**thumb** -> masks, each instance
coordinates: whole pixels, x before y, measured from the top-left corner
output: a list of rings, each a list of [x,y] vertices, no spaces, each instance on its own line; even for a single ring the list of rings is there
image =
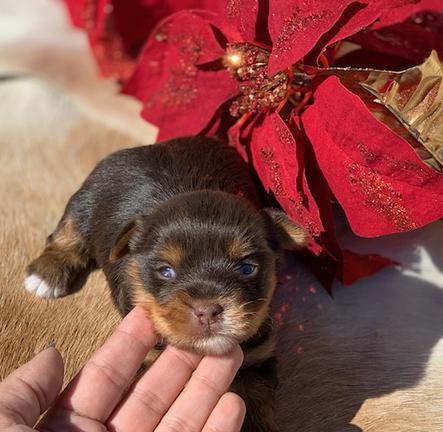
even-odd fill
[[[24,365],[10,374],[0,385],[0,430],[8,426],[17,425],[24,425],[33,426],[41,414],[48,409],[58,395],[62,386],[64,369],[62,357],[57,350],[53,348],[48,348],[38,354],[34,358]]]

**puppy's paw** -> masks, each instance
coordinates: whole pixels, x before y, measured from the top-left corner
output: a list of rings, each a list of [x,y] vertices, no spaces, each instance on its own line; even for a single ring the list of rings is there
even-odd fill
[[[70,280],[72,276],[72,270],[66,263],[63,257],[59,257],[52,253],[45,252],[32,262],[26,269],[26,275],[24,283],[26,290],[35,295],[42,298],[51,299],[57,298],[66,295],[68,291]]]
[[[24,282],[26,290],[35,295],[39,297],[49,299],[53,299],[62,296],[62,291],[60,288],[51,286],[49,283],[44,281],[41,277],[36,274],[31,274],[26,277]]]

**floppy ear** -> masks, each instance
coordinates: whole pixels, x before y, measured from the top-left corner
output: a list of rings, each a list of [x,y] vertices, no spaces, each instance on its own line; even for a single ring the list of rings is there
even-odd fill
[[[125,255],[133,252],[136,245],[140,244],[146,232],[146,220],[142,217],[138,217],[131,222],[122,230],[117,239],[113,247],[110,252],[109,261],[112,263],[121,258]]]
[[[309,237],[307,232],[288,217],[283,211],[272,208],[267,208],[262,210],[264,217],[270,231],[271,242],[276,243],[279,248],[290,250],[302,249],[307,243]]]

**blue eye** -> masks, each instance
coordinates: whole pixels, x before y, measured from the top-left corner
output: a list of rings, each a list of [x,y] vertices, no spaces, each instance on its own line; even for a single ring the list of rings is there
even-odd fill
[[[159,274],[164,278],[171,279],[172,279],[176,277],[176,272],[172,267],[166,266],[164,266],[158,269]]]
[[[256,265],[244,262],[240,262],[235,268],[235,270],[239,272],[243,275],[249,276],[255,273],[257,267]]]

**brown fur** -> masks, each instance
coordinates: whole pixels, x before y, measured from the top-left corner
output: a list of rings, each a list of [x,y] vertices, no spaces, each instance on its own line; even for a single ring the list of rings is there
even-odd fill
[[[238,394],[244,399],[249,417],[245,421],[242,432],[264,432],[277,430],[277,423],[275,417],[275,409],[274,394],[276,386],[276,382],[275,369],[273,364],[274,358],[239,371],[231,389]],[[263,425],[263,428],[257,428],[257,424]]]
[[[273,219],[279,229],[279,239],[281,243],[283,248],[287,250],[296,250],[304,247],[307,241],[308,237],[306,231],[299,226],[292,223],[278,211],[274,209],[265,209],[264,211]]]
[[[246,244],[238,239],[235,239],[230,245],[228,251],[228,255],[231,259],[236,260],[238,260],[254,252],[254,250],[250,248],[248,244]]]
[[[52,285],[59,287],[65,287],[72,284],[81,271],[86,269],[89,260],[84,250],[83,241],[76,228],[75,223],[71,218],[66,218],[60,225],[53,234],[48,238],[46,246],[42,254],[30,264],[27,270],[28,274],[33,273],[40,275],[45,275],[46,280]],[[68,292],[63,292],[64,296]]]
[[[168,263],[174,267],[179,267],[184,257],[184,252],[182,248],[179,244],[169,244],[164,247],[159,256],[159,258]]]

